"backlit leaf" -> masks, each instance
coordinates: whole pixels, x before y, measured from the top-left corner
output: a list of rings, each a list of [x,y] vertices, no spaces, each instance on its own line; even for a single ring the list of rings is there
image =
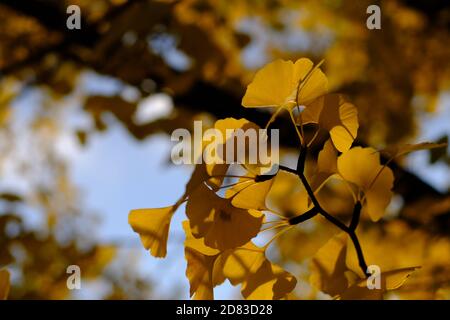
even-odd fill
[[[299,105],[306,105],[318,97],[327,92],[327,79],[320,69],[313,69],[313,63],[309,59],[301,58],[294,63],[291,61],[277,60],[267,65],[257,72],[253,80],[248,86],[242,102],[243,107],[274,107],[291,109],[296,105],[297,95]]]
[[[214,268],[215,262],[220,253],[218,250],[205,246],[203,238],[194,238],[191,232],[188,221],[183,221],[183,227],[186,235],[185,246],[185,256],[187,263],[186,275],[190,283],[190,296],[197,300],[210,300],[214,298],[213,288],[224,281],[222,274],[214,271],[218,268]]]
[[[310,104],[301,115],[301,119],[304,124],[311,123],[318,124],[320,128],[322,128],[328,131],[332,141],[337,150],[344,152],[350,148],[357,135],[358,127],[359,129],[357,110],[355,106],[350,103],[345,101],[339,94],[329,94],[320,97]]]
[[[144,247],[155,257],[165,257],[167,252],[167,242],[171,219],[178,206],[169,206],[169,207],[149,209],[140,209],[132,210],[129,215],[128,221],[134,231],[138,233]]]
[[[372,148],[355,147],[344,153],[338,159],[338,171],[344,179],[355,184],[364,192],[366,201],[365,205],[370,218],[374,221],[378,221],[384,214],[386,208],[389,203],[392,196],[391,190],[393,186],[394,178],[393,174],[390,168],[381,165],[378,152]]]
[[[348,269],[346,265],[347,239],[347,234],[341,233],[332,238],[321,248],[318,251],[313,258],[310,267],[311,275],[309,280],[311,285],[320,290],[332,296],[336,296],[348,288],[348,280],[346,276],[346,273]]]
[[[213,248],[223,250],[240,246],[246,243],[258,234],[263,220],[263,214],[259,211],[236,208],[231,204],[231,200],[222,198],[218,196],[211,190],[206,185],[202,185],[191,194],[188,200],[186,208],[186,214],[189,219],[192,232],[195,237],[205,237],[205,244]]]

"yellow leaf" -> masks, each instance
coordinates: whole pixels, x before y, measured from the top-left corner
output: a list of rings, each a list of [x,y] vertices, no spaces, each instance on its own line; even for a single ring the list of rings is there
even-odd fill
[[[226,191],[225,196],[230,199],[233,206],[244,209],[266,210],[266,199],[268,192],[269,192],[274,180],[272,178],[265,181],[260,182],[256,182],[257,177],[249,173],[242,178],[240,178],[237,184]]]
[[[187,263],[186,275],[189,280],[190,284],[190,296],[197,300],[210,300],[214,299],[213,290],[214,287],[212,281],[213,276],[212,271],[216,257],[204,255],[197,251],[189,247],[185,247],[185,256]]]
[[[155,257],[165,257],[167,252],[167,242],[171,219],[178,206],[176,205],[162,208],[144,209],[140,209],[132,210],[129,215],[128,221],[134,231],[138,233],[144,247]]]
[[[245,162],[249,159],[237,159],[238,144],[237,137],[231,134],[240,128],[244,133],[250,129],[255,130],[259,129],[259,126],[245,119],[225,118],[227,119],[221,119],[215,122],[214,127],[223,137],[221,143],[216,141],[207,141],[203,140],[203,150],[208,147],[210,147],[222,153],[217,153],[217,158],[212,158],[212,155],[207,152],[204,155],[203,163],[196,165],[189,181],[186,186],[185,196],[187,196],[195,190],[203,182],[214,189],[216,189],[221,186],[229,167],[230,163],[234,163],[239,160]],[[244,154],[247,158],[249,154],[249,142],[245,139]],[[227,152],[227,146],[234,151],[234,157],[229,159]],[[244,165],[246,163],[240,163]]]
[[[312,62],[308,59],[303,58],[298,60],[295,65],[296,72],[297,78],[301,81],[298,93],[298,101],[299,105],[307,106],[319,97],[325,95],[328,90],[328,81],[324,73],[318,68],[313,68]]]
[[[365,206],[370,218],[374,221],[378,221],[384,214],[385,209],[389,203],[392,196],[391,190],[393,186],[394,178],[393,174],[390,168],[381,165],[378,152],[372,148],[367,148],[355,147],[344,153],[338,159],[338,171],[344,179],[355,184],[364,192],[366,201]]]
[[[421,150],[425,150],[438,148],[442,148],[447,146],[447,143],[438,143],[424,142],[420,142],[422,143],[412,144],[407,144],[399,146],[394,146],[388,147],[380,151],[381,153],[386,155],[391,159],[404,155],[408,153],[417,151]]]
[[[242,101],[243,107],[275,107],[292,109],[296,104],[298,94],[299,105],[306,105],[316,98],[326,93],[327,87],[327,79],[320,69],[313,69],[313,64],[309,59],[301,58],[294,63],[291,61],[277,60],[268,64],[257,72],[253,80],[248,86]],[[296,90],[300,87],[300,91]]]
[[[321,248],[317,252],[313,258],[310,267],[310,284],[319,290],[332,296],[335,296],[343,292],[348,288],[348,281],[346,275],[348,269],[346,265],[347,239],[347,234],[341,233],[332,238]]]
[[[265,257],[264,249],[258,247],[251,242],[250,242],[241,247],[224,251],[217,261],[218,266],[223,270],[223,275],[229,280],[232,285],[237,285],[245,281],[246,279],[251,273],[256,271],[262,264],[266,258]]]
[[[219,254],[221,252],[217,249],[215,249],[207,246],[204,241],[204,238],[197,238],[193,236],[189,225],[189,221],[186,220],[182,223],[186,238],[184,243],[185,247],[189,247],[205,255],[210,256],[214,256]]]
[[[420,268],[421,267],[415,266],[414,267],[410,267],[392,270],[385,272],[381,272],[382,286],[387,290],[394,290],[399,288],[406,282],[407,278],[409,278],[413,272]]]
[[[0,270],[0,300],[6,300],[8,296],[10,287],[10,276],[9,272],[5,269],[1,269],[3,270]]]
[[[382,300],[384,292],[381,290],[374,289],[370,290],[365,286],[352,285],[341,294],[337,296],[338,299],[345,300]],[[367,280],[363,280],[364,284]]]
[[[245,299],[280,299],[284,298],[295,288],[296,282],[295,277],[278,266],[270,262],[265,255],[265,249],[257,246],[250,242],[243,246],[223,252],[216,262],[216,266],[223,270],[223,276],[228,279],[233,286],[242,283],[241,293]]]
[[[228,159],[228,156],[226,146],[234,143],[233,148],[235,151],[236,147],[236,138],[228,134],[235,132],[236,129],[241,129],[245,132],[248,128],[258,129],[258,126],[245,119],[225,118],[227,119],[221,119],[215,122],[214,127],[222,137],[222,143],[212,142],[206,144],[215,143],[215,150],[221,152],[221,156],[217,157],[224,163],[219,163],[212,161],[215,159],[208,159],[208,154],[205,154],[206,170],[208,176],[213,177],[210,181],[220,181],[220,183],[224,180],[223,175],[225,175],[228,169],[230,163],[234,162],[237,159]]]
[[[317,164],[317,170],[312,179],[311,186],[314,191],[318,191],[324,185],[327,180],[337,172],[337,153],[330,140],[327,140],[324,145],[323,149],[319,152]]]
[[[367,300],[370,299],[382,299],[385,292],[397,289],[401,287],[405,283],[407,279],[413,272],[420,267],[409,267],[405,268],[397,269],[384,272],[381,272],[380,279],[381,289],[374,288],[370,290],[367,283],[367,279],[361,279],[356,283],[350,286],[339,298],[346,300],[363,299]]]
[[[265,259],[261,266],[253,274],[252,272],[243,284],[241,291],[244,298],[251,300],[271,300],[286,299],[288,294],[295,288],[297,281],[293,275],[276,265]]]
[[[304,111],[301,119],[304,124],[311,123],[317,124],[322,128],[329,132],[332,141],[337,150],[344,152],[350,148],[357,135],[358,127],[359,129],[357,110],[355,106],[347,102],[339,94],[329,94],[327,95],[321,96],[312,102]]]
[[[215,262],[220,253],[218,250],[206,246],[203,238],[198,239],[193,236],[189,227],[189,222],[184,220],[183,225],[186,234],[185,247],[185,256],[187,263],[186,275],[190,283],[190,296],[197,300],[209,300],[214,299],[213,288],[224,281],[224,279],[218,268],[215,268]]]
[[[236,208],[231,204],[231,200],[222,198],[218,196],[205,185],[201,185],[189,197],[186,208],[186,214],[189,219],[192,232],[196,238],[205,237],[205,245],[222,250],[238,247],[246,243],[258,234],[263,220],[263,214],[259,211]]]

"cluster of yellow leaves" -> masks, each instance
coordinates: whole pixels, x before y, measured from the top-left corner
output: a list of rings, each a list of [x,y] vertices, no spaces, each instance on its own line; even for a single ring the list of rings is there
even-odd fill
[[[185,250],[185,254],[187,262],[187,268],[186,273],[191,285],[191,294],[196,299],[213,299],[213,287],[220,284],[227,278],[232,285],[237,285],[242,284],[241,292],[244,298],[249,299],[277,299],[286,298],[287,294],[293,290],[296,284],[296,279],[290,274],[277,265],[270,262],[265,255],[265,248],[261,248],[250,242],[244,245],[222,251],[206,246],[202,238],[196,238],[192,235],[187,220],[183,225],[186,233]]]
[[[277,190],[275,181],[281,171],[266,176],[261,175],[260,164],[239,163],[246,173],[233,176],[230,164],[237,159],[222,159],[227,163],[210,161],[196,166],[184,194],[175,205],[163,208],[131,210],[129,217],[129,222],[134,231],[138,233],[144,246],[154,257],[165,257],[169,230],[172,217],[181,204],[186,202],[186,215],[188,220],[183,223],[186,239],[185,243],[186,275],[190,283],[190,294],[196,299],[213,299],[213,288],[227,280],[233,285],[241,285],[242,297],[249,299],[284,299],[294,290],[297,281],[295,277],[266,258],[266,250],[274,238],[293,227],[289,224],[288,212],[278,213],[270,209],[267,203],[268,194]],[[362,203],[364,212],[374,221],[381,219],[391,198],[394,179],[392,171],[380,161],[380,153],[372,148],[352,147],[358,131],[358,120],[356,107],[344,100],[341,96],[327,93],[327,79],[323,72],[308,59],[302,58],[295,62],[279,60],[270,63],[256,73],[254,80],[248,86],[242,101],[244,108],[274,108],[273,115],[266,127],[268,127],[282,110],[287,110],[296,129],[301,147],[307,148],[302,126],[313,123],[317,134],[321,129],[328,133],[329,137],[317,159],[317,166],[311,184],[315,193],[332,177],[344,182],[356,202]],[[383,287],[377,291],[367,291],[364,275],[348,268],[346,263],[347,249],[346,234],[341,234],[327,242],[316,254],[311,265],[311,282],[316,288],[337,298],[366,298],[381,297],[384,292],[398,288],[415,268],[400,269],[382,273]],[[225,136],[226,129],[258,129],[258,126],[245,119],[227,118],[216,122],[213,127]],[[286,190],[278,189],[279,197],[295,197],[299,199],[295,214],[305,212],[311,208],[311,201],[304,188],[288,195]],[[251,241],[262,231],[283,227],[264,247],[258,247]],[[393,157],[418,149],[436,147],[432,144],[423,144],[395,149]],[[272,222],[266,218],[270,212],[280,219]],[[225,152],[227,143],[234,142],[232,135],[221,146]],[[234,184],[225,185],[224,181],[230,178],[238,179]],[[205,143],[203,151],[209,151],[209,144]],[[203,152],[204,156],[214,158],[213,154]],[[226,189],[222,197],[218,193],[220,189]],[[263,225],[272,223],[271,227],[264,229]]]
[[[380,288],[373,288],[371,290],[367,284],[369,280],[360,275],[360,271],[349,269],[347,262],[348,257],[347,250],[348,237],[341,233],[330,239],[315,255],[312,260],[310,268],[311,274],[309,283],[319,290],[333,297],[341,299],[381,299],[386,292],[400,288],[406,280],[418,267],[410,267],[381,272],[380,277]]]
[[[223,198],[216,193],[220,189],[230,165],[220,163],[198,164],[187,185],[185,194],[175,205],[163,208],[131,210],[129,217],[129,222],[134,231],[138,233],[144,246],[154,257],[165,257],[170,224],[173,214],[182,203],[186,202],[186,215],[188,219],[183,225],[186,234],[185,255],[187,262],[186,274],[190,282],[191,294],[195,299],[213,299],[213,288],[227,279],[234,285],[242,284],[242,296],[249,299],[277,299],[286,298],[287,294],[293,290],[296,284],[296,278],[268,260],[265,255],[266,247],[258,247],[250,241],[260,233],[265,219],[264,209],[268,211],[265,200],[273,182],[272,175],[265,179],[260,179],[258,165],[242,164],[246,173],[227,189]],[[224,133],[226,129],[239,129],[257,128],[256,125],[244,119],[227,118],[216,122],[214,127]]]

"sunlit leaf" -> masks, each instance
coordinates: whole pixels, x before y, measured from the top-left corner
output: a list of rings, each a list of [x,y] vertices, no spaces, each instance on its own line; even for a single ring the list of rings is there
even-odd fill
[[[186,214],[189,219],[192,232],[195,237],[201,237],[205,238],[205,244],[213,248],[223,250],[240,246],[246,243],[258,234],[263,220],[263,214],[259,211],[236,208],[231,204],[231,200],[222,198],[218,196],[211,190],[206,185],[202,185],[191,194],[188,200],[186,208]]]
[[[138,233],[144,247],[155,257],[165,257],[167,252],[167,242],[171,219],[178,206],[168,206],[170,207],[146,209],[140,209],[132,210],[129,215],[128,221],[134,231]]]
[[[293,275],[276,265],[267,260],[265,260],[255,273],[250,274],[246,281],[243,284],[241,291],[244,298],[251,300],[272,300],[285,299],[290,292],[295,288],[297,281]]]
[[[366,200],[366,208],[370,218],[374,221],[378,221],[384,214],[386,208],[389,203],[392,196],[391,190],[393,186],[394,178],[393,174],[390,168],[381,165],[379,153],[372,148],[355,147],[344,153],[338,159],[338,171],[344,179],[355,184],[364,192]]]
[[[342,233],[331,238],[322,248],[320,248],[313,258],[310,267],[311,275],[309,280],[311,285],[320,290],[332,296],[335,296],[345,291],[348,286],[348,280],[346,276],[348,269],[346,265],[347,239],[347,235]]]
[[[258,177],[248,173],[244,178],[240,178],[237,184],[230,188],[226,191],[225,196],[231,200],[232,205],[238,208],[248,209],[265,210],[267,209],[266,202],[266,198],[269,191],[274,181],[275,180],[271,178],[265,181],[257,182]]]
[[[311,182],[311,186],[314,191],[318,191],[330,177],[337,173],[337,152],[330,140],[327,140],[324,145],[323,149],[320,151],[318,156],[316,173],[315,173]]]
[[[234,285],[242,283],[241,293],[245,299],[283,299],[294,289],[297,282],[294,276],[284,270],[280,267],[270,262],[265,255],[265,249],[258,247],[252,243],[248,243],[238,248],[225,251],[219,258],[217,264],[223,271],[223,275]]]
[[[369,288],[367,279],[361,279],[356,283],[352,285],[340,295],[340,298],[346,300],[362,299],[369,300],[377,300],[383,298],[383,294],[389,291],[397,289],[401,287],[411,275],[411,274],[420,267],[407,267],[409,268],[404,268],[381,272],[380,277],[380,288]]]
[[[301,115],[301,119],[303,124],[312,123],[318,124],[320,128],[327,130],[336,149],[341,152],[344,152],[350,148],[357,135],[357,132],[359,127],[357,111],[356,107],[343,99],[339,94],[329,94],[320,97],[312,102]]]
[[[226,251],[219,257],[218,263],[223,270],[223,274],[233,285],[237,285],[245,281],[251,273],[258,269],[265,260],[265,253],[263,248],[258,247],[251,242],[250,242],[241,247]]]
[[[187,263],[186,275],[190,283],[190,296],[197,300],[210,300],[214,298],[213,288],[224,281],[224,279],[220,272],[215,272],[215,270],[220,271],[219,269],[214,268],[215,262],[221,251],[206,246],[203,238],[194,238],[191,232],[188,221],[183,221],[183,227],[186,235],[185,246],[185,256]]]
[[[313,64],[309,59],[301,58],[294,63],[291,61],[277,60],[268,64],[257,72],[252,82],[248,86],[242,102],[243,107],[280,107],[291,109],[296,105],[297,97],[299,105],[306,105],[316,98],[326,93],[327,89],[327,79],[320,69],[313,69]],[[300,85],[300,92],[297,91]]]

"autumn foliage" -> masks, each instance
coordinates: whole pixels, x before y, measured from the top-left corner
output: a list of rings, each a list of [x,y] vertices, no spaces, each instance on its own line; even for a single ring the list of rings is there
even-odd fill
[[[129,222],[134,231],[138,233],[144,246],[155,257],[165,257],[171,219],[181,204],[185,202],[187,220],[183,222],[186,239],[184,245],[187,264],[186,275],[190,283],[190,295],[197,299],[214,299],[214,287],[227,280],[233,285],[241,285],[241,295],[247,299],[286,299],[295,297],[293,291],[297,283],[295,276],[267,258],[267,250],[275,240],[308,220],[319,217],[338,228],[339,232],[329,238],[311,259],[309,283],[315,288],[335,298],[350,299],[380,299],[388,291],[398,289],[419,266],[414,265],[381,271],[381,287],[369,289],[366,279],[371,273],[358,238],[357,229],[360,219],[368,219],[375,223],[382,219],[393,194],[394,174],[387,164],[398,156],[415,150],[437,148],[443,145],[428,143],[376,150],[370,147],[352,146],[356,138],[359,125],[357,108],[338,94],[328,93],[327,78],[318,65],[314,66],[311,60],[302,57],[295,62],[278,60],[268,64],[258,71],[247,89],[241,104],[247,108],[270,108],[272,115],[266,128],[284,111],[288,114],[296,133],[292,139],[298,139],[298,157],[296,169],[279,164],[277,173],[268,176],[260,175],[261,164],[238,163],[242,172],[237,174],[232,165],[220,163],[197,164],[187,185],[185,193],[175,205],[163,208],[131,210],[129,217]],[[321,189],[334,182],[343,185],[353,208],[350,221],[342,221],[328,212],[318,198]],[[281,184],[285,173],[294,177],[302,184],[294,199],[298,204],[296,213],[278,208],[271,198],[271,191]],[[329,138],[322,144],[315,168],[305,168],[308,151],[315,143],[319,132],[325,132]],[[215,129],[243,129],[258,126],[244,119],[226,118],[215,122]],[[263,246],[257,246],[252,239],[263,233],[271,231],[273,235]],[[303,129],[308,124],[316,131],[308,141]],[[304,243],[292,243],[300,252]],[[380,154],[387,155],[384,165],[380,159]],[[234,142],[231,137],[225,144]],[[351,262],[352,258],[357,260],[356,264]],[[289,196],[280,194],[281,198]]]
[[[450,193],[448,131],[450,93],[450,1],[399,0],[377,1],[381,14],[381,29],[367,29],[367,8],[375,4],[373,0],[94,0],[1,0],[0,5],[0,299],[165,299],[192,298],[343,299],[450,299]],[[261,163],[213,163],[176,167],[159,147],[170,147],[170,135],[180,128],[192,134],[199,120],[205,129],[280,129],[279,159],[272,169]],[[69,265],[80,267],[82,290],[71,290],[67,284]],[[380,290],[367,289],[369,266],[379,266],[382,276]],[[80,8],[81,29],[67,29],[68,7],[74,5]]]

